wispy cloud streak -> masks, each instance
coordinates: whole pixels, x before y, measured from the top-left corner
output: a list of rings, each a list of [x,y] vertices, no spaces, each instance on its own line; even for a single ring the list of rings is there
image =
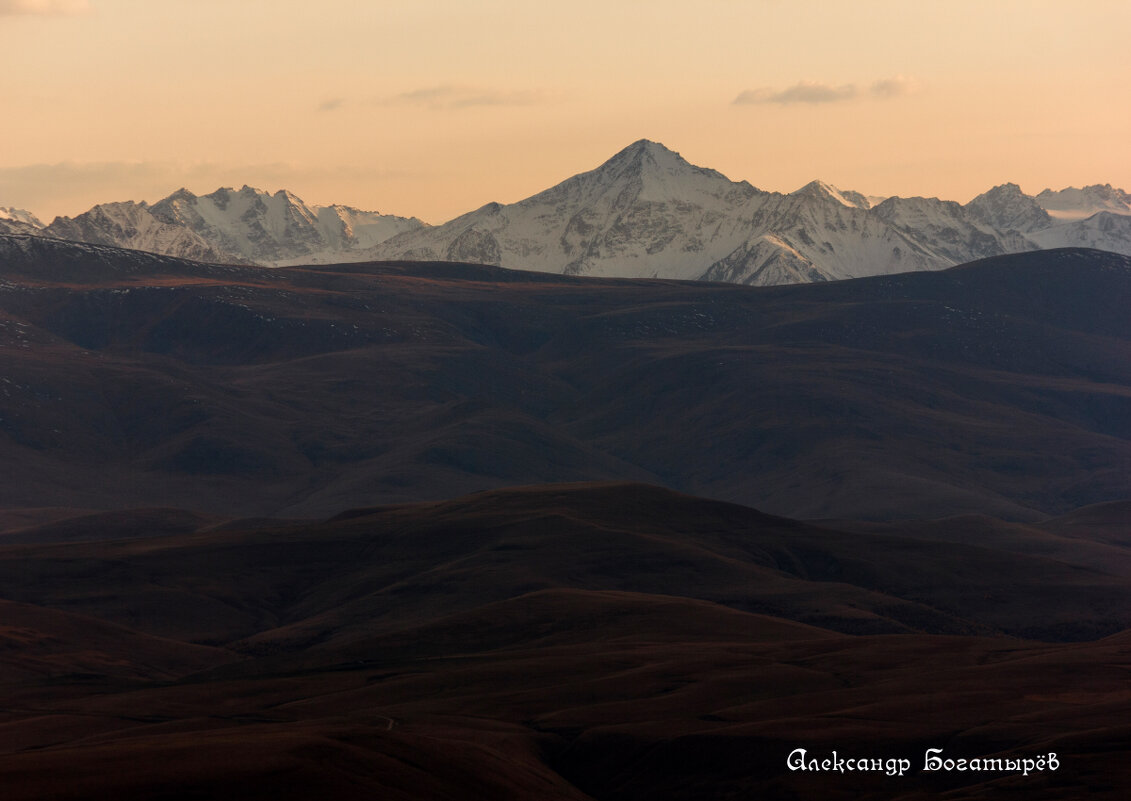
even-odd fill
[[[918,90],[919,84],[915,79],[902,76],[875,81],[868,90],[872,96],[883,99],[898,97],[914,93]]]
[[[766,87],[744,91],[735,98],[734,103],[739,105],[756,104],[774,104],[787,105],[796,103],[817,104],[841,102],[855,98],[859,92],[852,83],[838,86],[812,81],[803,81],[783,90],[776,90]]]
[[[18,15],[41,16],[61,16],[78,14],[88,11],[90,7],[89,0],[0,0],[0,16],[14,16]]]
[[[836,85],[814,81],[803,81],[784,89],[764,87],[742,91],[732,102],[737,105],[774,104],[778,105],[807,104],[814,105],[847,102],[866,97],[878,99],[889,99],[909,94],[917,90],[917,81],[901,76],[876,81],[865,90],[852,83]]]

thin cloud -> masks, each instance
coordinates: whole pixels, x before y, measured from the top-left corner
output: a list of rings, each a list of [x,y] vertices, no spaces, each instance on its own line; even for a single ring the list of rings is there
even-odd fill
[[[422,88],[402,93],[380,101],[380,105],[414,105],[436,110],[455,110],[486,106],[524,106],[537,104],[542,101],[542,97],[538,92],[524,91],[502,92],[494,90],[472,87],[449,85]]]
[[[318,105],[318,110],[324,112],[334,111],[340,108],[344,105],[345,101],[343,98],[332,98],[325,100]]]
[[[873,83],[869,89],[870,94],[874,97],[884,99],[893,98],[911,94],[918,90],[918,83],[915,79],[902,76],[880,80]]]
[[[864,92],[855,84],[834,85],[815,81],[803,81],[784,89],[777,89],[765,87],[743,91],[732,102],[736,105],[775,104],[780,105],[803,104],[817,105],[853,101],[866,96],[876,99],[888,99],[910,94],[917,89],[917,82],[913,79],[900,76],[879,80],[870,85]]]
[[[803,81],[783,90],[776,90],[769,88],[762,88],[744,91],[737,96],[733,102],[738,105],[757,104],[774,104],[787,105],[796,103],[819,104],[841,102],[853,99],[859,94],[857,89],[852,83],[838,86],[812,81]]]
[[[61,16],[79,14],[89,10],[89,0],[0,0],[0,16],[32,15],[43,16]]]

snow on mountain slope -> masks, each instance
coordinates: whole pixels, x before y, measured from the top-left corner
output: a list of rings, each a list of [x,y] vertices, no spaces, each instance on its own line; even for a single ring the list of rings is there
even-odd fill
[[[245,186],[238,192],[228,188],[219,189],[210,194],[198,197],[184,188],[155,204],[150,210],[155,218],[172,225],[180,225],[210,241],[216,242],[225,250],[253,261],[269,263],[297,251],[308,252],[320,246],[313,215],[288,192],[281,191],[273,195]]]
[[[256,263],[272,265],[334,259],[341,260],[341,252],[373,244],[402,231],[422,226],[418,220],[361,211],[344,206],[308,207],[296,196],[284,189],[272,194],[246,186],[237,191],[223,187],[210,194],[198,197],[183,189],[153,205],[150,213],[166,223],[184,226],[209,241],[218,243],[222,249]]]
[[[435,227],[418,220],[339,206],[308,206],[291,192],[223,188],[202,197],[183,189],[154,204],[104,203],[73,219],[62,217],[45,227],[26,212],[0,211],[0,232],[37,233],[209,261],[275,266],[388,259],[478,262],[512,268],[579,275],[712,280],[761,285],[832,280],[941,268],[990,256],[1077,244],[1131,255],[1131,196],[1106,184],[1026,196],[1015,183],[997,186],[964,205],[935,198],[873,197],[814,181],[789,194],[766,192],[689,162],[659,143],[640,139],[598,167],[513,204],[491,203]]]
[[[44,224],[31,212],[21,209],[10,207],[0,207],[0,234],[35,234],[44,228]]]
[[[1086,247],[1131,255],[1131,215],[1108,212],[1101,212],[1084,219],[1072,220],[1028,235],[1036,244],[1045,249],[1061,247]]]
[[[765,196],[750,220],[758,239],[753,247],[745,246],[708,268],[704,278],[719,278],[729,274],[729,280],[747,284],[794,283],[783,279],[791,272],[801,271],[813,280],[836,280],[853,277],[932,269],[940,266],[907,235],[871,211],[845,202],[846,192],[833,191],[800,191],[785,195],[775,193]],[[770,245],[781,249],[766,262],[757,261],[764,254],[771,254]],[[741,262],[743,270],[734,272]]]
[[[245,186],[238,191],[226,187],[199,198],[184,188],[154,204],[127,202],[101,204],[74,218],[60,217],[42,230],[47,235],[71,240],[143,250],[202,261],[272,265],[349,260],[348,254],[373,245],[400,232],[424,226],[419,220],[363,211],[344,206],[308,207],[296,196],[284,190],[271,194]]]
[[[369,252],[374,259],[441,259],[481,262],[516,268],[572,274],[717,280],[758,285],[835,279],[939,268],[978,258],[1037,247],[1015,232],[998,233],[991,225],[979,223],[958,204],[934,200],[892,198],[873,207],[871,198],[815,181],[790,194],[761,192],[744,182],[733,182],[715,171],[695,166],[658,143],[641,139],[599,167],[513,205],[490,204],[438,227],[417,230],[389,239]]]
[[[859,193],[843,192],[817,181],[790,195],[761,192],[745,182],[733,182],[716,171],[694,166],[659,143],[639,140],[599,167],[513,205],[490,204],[440,226],[394,237],[371,251],[374,258],[443,259],[485,262],[510,267],[571,274],[716,280],[762,284],[792,283],[936,267],[928,259],[916,257],[914,245],[903,235],[868,215],[869,201]]]
[[[752,233],[745,218],[762,193],[745,182],[732,182],[718,172],[694,166],[661,145],[641,139],[596,169],[573,177],[545,191],[511,205],[490,204],[437,227],[410,232],[384,242],[371,251],[372,258],[429,258],[484,262],[522,269],[602,276],[699,278],[708,265],[728,255]]]
[[[1101,212],[1108,212],[1125,215],[1131,214],[1131,195],[1120,189],[1113,188],[1110,184],[1088,186],[1081,188],[1070,187],[1057,191],[1046,189],[1035,196],[1035,201],[1053,217],[1064,220],[1071,220],[1085,218]]]
[[[868,209],[874,205],[873,200],[856,191],[842,191],[822,181],[815,180],[792,193],[793,195],[830,198],[846,206],[855,208]]]
[[[1053,224],[1053,220],[1034,198],[1024,194],[1017,184],[1008,183],[996,187],[980,195],[964,207],[975,221],[998,231],[1016,231],[1025,233],[1043,229]]]
[[[74,218],[58,217],[42,230],[45,235],[68,240],[140,250],[208,262],[234,262],[244,261],[231,252],[219,249],[195,232],[180,225],[167,223],[155,217],[146,204],[128,201],[98,205]]]
[[[44,224],[31,212],[25,210],[12,207],[0,207],[0,220],[23,223],[38,228],[43,228]]]
[[[324,207],[315,207],[319,227],[328,241],[339,241],[343,247],[369,248],[403,231],[424,227],[422,223],[416,219],[381,214],[377,212],[365,211],[342,205],[333,205]]]
[[[957,202],[922,197],[906,198],[892,197],[872,209],[875,215],[903,231],[918,244],[920,248],[937,262],[947,266],[992,256],[1037,249],[1034,245],[1016,231],[998,232],[989,224],[980,223]]]
[[[830,276],[818,268],[804,255],[779,236],[772,234],[765,234],[759,237],[747,240],[725,257],[712,265],[703,273],[702,280],[753,285],[776,285],[798,283],[809,283],[830,280]]]

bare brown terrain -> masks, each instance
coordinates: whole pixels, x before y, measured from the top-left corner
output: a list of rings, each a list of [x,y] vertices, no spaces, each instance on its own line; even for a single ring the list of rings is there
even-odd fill
[[[23,237],[0,237],[0,761],[0,794],[6,799],[201,801],[205,799],[548,799],[606,801],[733,799],[1121,799],[1131,791],[1131,315],[1131,261],[1111,254],[1067,249],[990,260],[943,272],[774,289],[655,281],[590,280],[457,264],[370,264],[272,270],[214,265]],[[813,756],[909,760],[905,774],[790,771],[786,758],[799,747]],[[927,748],[953,759],[1058,757],[1057,771],[924,771]]]
[[[638,484],[572,484],[489,492],[448,501],[357,510],[333,519],[265,529],[208,525],[193,534],[0,546],[0,586],[5,587],[0,762],[6,798],[303,798],[327,793],[344,798],[685,799],[711,797],[828,798],[995,798],[1120,798],[1131,785],[1124,757],[1130,727],[1131,587],[1119,571],[1072,566],[1073,559],[1023,555],[1005,543],[962,546],[914,533],[846,533]],[[922,761],[929,746],[964,758],[1057,753],[1062,767],[1039,775],[923,773]],[[794,749],[912,760],[906,776],[805,774],[786,769],[786,756]],[[1081,537],[1078,550],[1087,558],[1095,542]]]
[[[19,467],[0,488],[0,507],[179,508],[226,516],[320,517],[367,504],[439,499],[496,487],[577,480],[639,480],[797,518],[930,519],[968,513],[1035,521],[1095,503],[1126,499],[1131,450],[1131,271],[1126,257],[1081,249],[1006,256],[952,270],[827,284],[757,289],[720,284],[584,279],[457,264],[369,264],[271,270],[196,264],[143,253],[8,236],[0,261],[0,456]]]

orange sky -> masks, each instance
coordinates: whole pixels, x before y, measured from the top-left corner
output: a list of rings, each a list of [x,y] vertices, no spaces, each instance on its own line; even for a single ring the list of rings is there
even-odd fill
[[[290,189],[312,204],[338,202],[440,222],[490,201],[512,202],[594,166],[639,137],[659,140],[692,161],[769,190],[792,191],[814,178],[869,194],[928,195],[963,201],[998,183],[1014,181],[1027,192],[1100,182],[1131,189],[1131,47],[1131,3],[1126,0],[952,0],[948,2],[869,0],[577,0],[539,5],[516,0],[380,2],[344,0],[0,0],[0,206],[26,207],[47,220],[107,200],[158,199],[183,185],[200,194],[224,185]]]

